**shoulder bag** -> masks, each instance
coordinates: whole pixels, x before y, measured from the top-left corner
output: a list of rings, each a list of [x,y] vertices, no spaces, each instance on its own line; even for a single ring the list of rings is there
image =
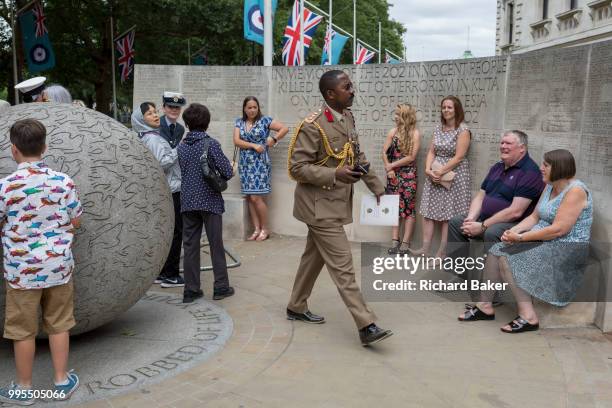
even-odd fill
[[[210,137],[205,137],[203,140],[203,152],[200,158],[200,163],[204,180],[205,180],[214,191],[221,192],[225,191],[228,187],[227,180],[222,176],[212,160],[208,155],[211,143]]]

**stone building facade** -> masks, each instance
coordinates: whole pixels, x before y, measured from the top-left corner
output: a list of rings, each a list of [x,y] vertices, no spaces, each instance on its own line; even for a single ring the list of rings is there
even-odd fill
[[[555,47],[563,47],[600,41],[612,38],[612,0],[497,0],[496,47],[496,55],[521,53],[541,49]]]

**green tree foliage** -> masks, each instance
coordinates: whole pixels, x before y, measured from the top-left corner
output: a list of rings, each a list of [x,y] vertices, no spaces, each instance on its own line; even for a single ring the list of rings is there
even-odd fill
[[[243,36],[243,0],[196,1],[192,0],[45,0],[44,4],[47,26],[56,57],[56,67],[49,72],[42,73],[52,82],[60,83],[69,89],[75,98],[83,99],[90,107],[95,100],[99,111],[109,113],[112,96],[112,80],[110,32],[110,17],[115,20],[115,36],[136,25],[135,47],[137,64],[187,65],[197,50],[203,50],[209,65],[250,65],[254,55],[257,62],[262,63],[263,47],[245,40]],[[387,0],[357,0],[357,36],[375,47],[378,43],[378,21],[382,22],[383,47],[400,52],[403,27],[398,23],[389,19]],[[10,11],[13,0],[0,0],[0,88],[12,89]],[[294,0],[279,0],[274,27],[274,65],[281,65],[282,37]],[[334,0],[334,23],[352,33],[352,0]],[[319,64],[326,27],[324,21],[318,28],[307,59],[307,64]],[[132,79],[122,85],[117,72],[117,87],[119,103],[131,105]],[[352,60],[352,44],[349,40],[341,58],[341,63],[350,64]],[[19,58],[21,62],[20,79],[31,77],[23,63],[22,52],[19,44]],[[312,0],[323,10],[327,11],[329,0]],[[17,0],[17,6],[22,7],[27,1]]]

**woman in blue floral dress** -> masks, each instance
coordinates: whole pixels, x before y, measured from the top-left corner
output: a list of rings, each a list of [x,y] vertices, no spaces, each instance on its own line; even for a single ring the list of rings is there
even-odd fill
[[[593,218],[593,206],[591,194],[583,182],[574,178],[576,172],[575,159],[568,150],[560,149],[545,153],[541,169],[546,186],[533,213],[515,226],[504,232],[499,243],[492,247],[487,258],[483,278],[485,282],[507,282],[516,300],[519,316],[500,329],[508,334],[535,330],[539,329],[539,320],[532,302],[532,297],[556,306],[565,306],[573,299],[582,282],[588,259],[591,229]],[[460,321],[489,320],[494,319],[493,299],[494,291],[483,291],[481,302],[475,305],[469,305],[459,317]]]
[[[416,214],[415,207],[417,187],[417,175],[416,158],[420,145],[420,133],[416,126],[416,110],[410,104],[399,104],[394,111],[395,127],[389,131],[383,147],[383,160],[387,177],[387,183],[386,194],[399,195],[399,215],[400,219],[399,226],[392,228],[392,246],[389,250],[390,254],[407,252],[414,227]],[[403,225],[404,232],[400,242],[400,229]]]
[[[236,119],[233,139],[235,144],[240,150],[238,165],[241,185],[241,193],[246,195],[251,219],[254,226],[254,233],[247,239],[261,241],[268,238],[270,233],[268,226],[268,210],[264,197],[271,192],[270,182],[271,176],[271,163],[268,149],[276,145],[288,132],[288,128],[278,121],[274,120],[270,117],[262,115],[259,102],[255,96],[247,96],[243,102],[243,113],[241,118]],[[270,134],[270,130],[275,131],[276,136]]]

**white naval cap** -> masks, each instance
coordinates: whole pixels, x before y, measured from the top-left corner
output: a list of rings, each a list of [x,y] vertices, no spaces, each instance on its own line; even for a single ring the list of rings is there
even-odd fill
[[[186,104],[186,100],[183,94],[178,92],[165,91],[163,94],[163,105],[173,106],[180,107],[184,106]]]
[[[23,81],[16,85],[15,84],[15,89],[19,90],[25,97],[31,97],[33,101],[45,88],[44,84],[46,80],[46,77],[40,76],[41,77],[36,77]]]

